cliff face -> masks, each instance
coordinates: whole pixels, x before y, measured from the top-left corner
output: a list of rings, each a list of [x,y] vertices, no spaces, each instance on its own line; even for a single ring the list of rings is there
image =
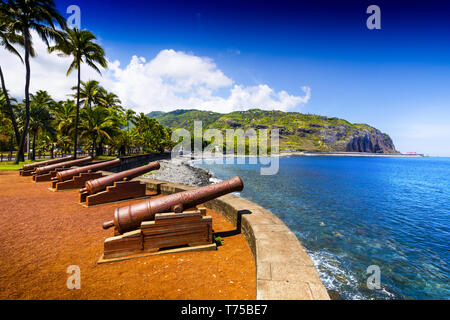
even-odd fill
[[[349,152],[387,153],[397,153],[395,147],[391,138],[387,135],[374,128],[368,126],[356,128],[345,124],[336,126],[334,125],[329,125],[321,126],[320,130],[313,132],[303,129],[301,130],[302,134],[308,133],[311,134],[318,133],[319,138],[321,139],[326,146],[325,148],[332,151]]]
[[[352,137],[347,143],[345,151],[352,152],[360,152],[383,153],[396,153],[394,145],[391,138],[387,135],[382,133],[378,130],[373,130],[368,133],[360,133],[357,135]]]
[[[332,152],[336,151],[345,152],[396,153],[394,145],[389,136],[366,124],[353,124],[343,119],[333,118],[318,115],[304,114],[296,112],[268,111],[256,109],[234,112],[227,114],[221,114],[207,111],[191,110],[178,110],[166,113],[158,112],[153,112],[147,115],[156,119],[164,125],[173,128],[184,128],[192,132],[194,121],[202,121],[204,129],[211,128],[224,130],[225,129],[278,129],[280,136],[280,149],[285,150],[299,151]]]

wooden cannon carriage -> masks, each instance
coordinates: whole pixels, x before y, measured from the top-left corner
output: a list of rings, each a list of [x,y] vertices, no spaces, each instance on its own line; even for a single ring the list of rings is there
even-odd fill
[[[121,235],[115,232],[115,236],[106,239],[104,243],[104,253],[98,263],[121,260],[125,257],[138,257],[144,255],[148,255],[157,254],[162,252],[167,253],[172,252],[200,250],[211,250],[216,248],[212,238],[212,217],[208,216],[203,216],[200,210],[194,210],[181,213],[164,213],[155,215],[155,220],[142,222],[139,229],[128,232]],[[168,251],[159,251],[166,248],[173,248]]]
[[[24,164],[22,168],[20,169],[19,170],[19,175],[24,176],[32,176],[36,168],[55,164],[71,160],[73,159],[73,156],[68,156],[66,157],[60,158],[43,161],[40,161],[28,164]]]
[[[38,182],[47,181],[51,181],[52,178],[56,176],[57,172],[63,171],[75,166],[81,165],[92,161],[92,157],[87,157],[63,162],[45,166],[36,168],[33,173],[33,181]]]
[[[86,182],[90,180],[97,179],[103,177],[102,173],[97,172],[97,171],[120,165],[121,161],[119,158],[113,160],[100,162],[94,164],[72,169],[67,170],[56,173],[55,177],[52,178],[52,182],[51,189],[55,191],[84,188]]]
[[[144,174],[150,171],[156,170],[160,168],[159,162],[155,161],[150,163],[147,165],[106,176],[85,182],[85,188],[80,189],[79,198],[79,203],[89,206],[127,199],[145,197],[146,195],[146,185],[141,183],[138,181],[130,181],[134,178]]]
[[[103,224],[104,229],[114,228],[114,236],[106,239],[104,243],[104,254],[97,263],[101,263],[157,254],[172,252],[215,249],[217,245],[213,244],[212,218],[205,215],[206,209],[196,209],[198,205],[226,194],[243,190],[243,182],[238,176],[231,179],[215,184],[156,198],[132,205],[115,209],[114,219]]]

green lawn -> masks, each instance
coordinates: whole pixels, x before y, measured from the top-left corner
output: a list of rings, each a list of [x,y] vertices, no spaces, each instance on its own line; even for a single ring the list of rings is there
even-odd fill
[[[21,167],[22,169],[23,164],[31,163],[35,161],[27,160],[24,162],[20,162],[19,164],[15,164],[12,162],[0,162],[0,171],[10,171],[19,170]]]
[[[118,157],[116,156],[112,156],[102,155],[104,156],[99,156],[95,157],[95,159],[100,160],[105,160],[114,159]]]
[[[8,161],[2,162],[0,162],[0,171],[9,171],[20,170],[18,169],[22,168],[23,164],[27,164],[29,163],[36,162],[31,160],[27,160],[24,162],[20,162],[19,164],[15,164],[11,161],[7,162]],[[95,159],[102,160],[114,159],[117,157],[115,156],[109,156],[103,155],[105,156],[101,156],[95,157]],[[45,159],[39,159],[36,161],[39,161],[50,160],[47,158]]]

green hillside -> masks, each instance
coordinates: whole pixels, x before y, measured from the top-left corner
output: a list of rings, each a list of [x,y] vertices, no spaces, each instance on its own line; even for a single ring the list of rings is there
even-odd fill
[[[389,136],[366,124],[354,124],[342,119],[295,112],[267,111],[255,109],[245,111],[238,111],[226,114],[222,114],[208,111],[190,110],[177,110],[170,112],[151,112],[147,116],[157,119],[161,124],[173,128],[184,128],[192,131],[195,121],[203,121],[203,129],[213,128],[220,129],[232,129],[240,128],[244,130],[251,129],[280,129],[280,149],[296,151],[320,151],[324,152],[335,151],[388,153],[396,153],[395,148]]]

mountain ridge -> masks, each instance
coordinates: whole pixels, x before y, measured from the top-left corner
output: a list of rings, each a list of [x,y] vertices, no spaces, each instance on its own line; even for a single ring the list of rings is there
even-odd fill
[[[155,119],[164,125],[173,129],[184,128],[192,132],[194,121],[203,121],[203,129],[244,129],[279,129],[280,135],[280,150],[316,152],[330,152],[334,151],[345,152],[364,152],[388,154],[398,153],[391,138],[386,134],[367,124],[350,123],[346,120],[337,118],[297,112],[269,111],[257,109],[251,109],[244,111],[237,111],[225,114],[209,111],[204,111],[192,109],[179,109],[169,112],[154,111],[147,114],[147,116]]]

